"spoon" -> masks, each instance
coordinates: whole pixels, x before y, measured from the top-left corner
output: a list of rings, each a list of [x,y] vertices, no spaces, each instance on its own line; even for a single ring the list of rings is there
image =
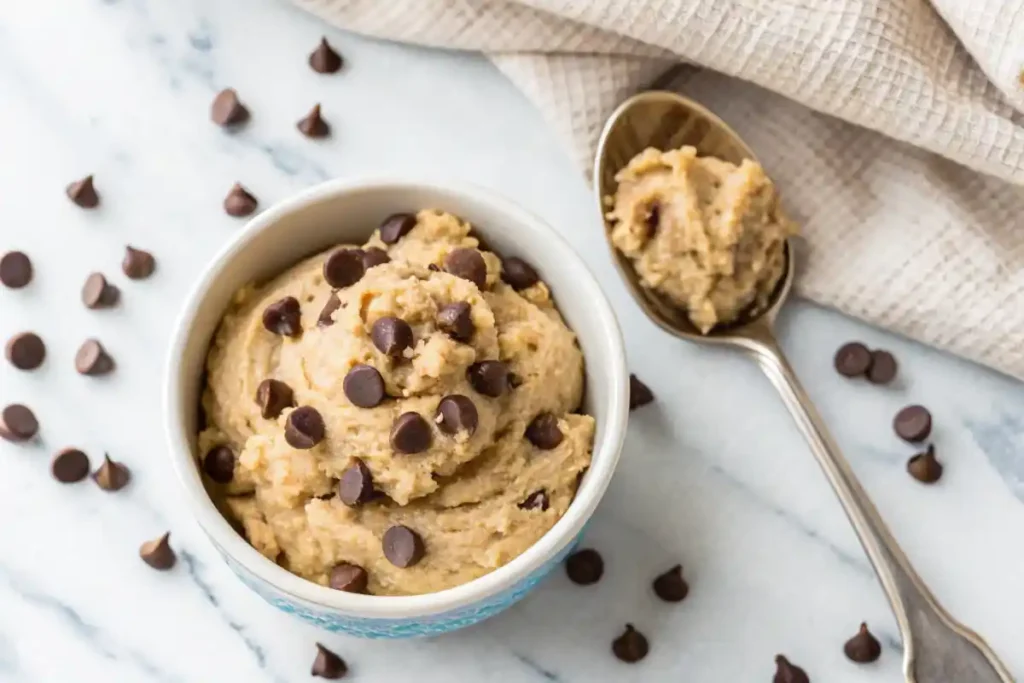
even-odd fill
[[[799,381],[774,336],[773,325],[791,287],[794,273],[794,256],[791,246],[786,244],[786,269],[767,309],[753,317],[701,334],[684,313],[642,286],[629,260],[612,245],[604,198],[615,195],[615,174],[647,146],[669,151],[688,144],[696,148],[700,156],[713,156],[737,164],[746,158],[757,161],[753,152],[727,124],[701,105],[672,92],[655,91],[638,94],[622,104],[609,118],[599,141],[594,170],[594,184],[605,227],[605,233],[617,267],[635,300],[656,325],[677,337],[698,343],[738,348],[753,358],[775,386],[842,504],[876,572],[895,615],[904,645],[904,672],[907,683],[1013,683],[1010,673],[980,636],[955,620],[937,601],[906,557],[839,449]]]

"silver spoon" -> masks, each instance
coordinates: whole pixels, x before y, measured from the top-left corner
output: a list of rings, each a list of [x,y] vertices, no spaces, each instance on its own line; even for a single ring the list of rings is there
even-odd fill
[[[952,618],[933,596],[899,546],[834,441],[776,341],[772,327],[789,291],[794,275],[793,250],[787,245],[787,269],[768,309],[755,318],[700,334],[685,314],[642,287],[629,261],[610,244],[610,226],[605,218],[605,234],[617,266],[635,300],[658,326],[679,338],[699,343],[740,348],[756,361],[778,391],[839,498],[877,574],[895,615],[904,645],[904,671],[907,683],[1013,683],[1010,673],[980,636]],[[729,126],[701,105],[672,92],[651,91],[628,99],[612,114],[601,135],[594,168],[594,184],[602,216],[606,214],[605,198],[615,195],[615,175],[634,156],[649,146],[664,150],[692,144],[701,156],[714,156],[737,164],[744,158],[756,159],[754,153]]]

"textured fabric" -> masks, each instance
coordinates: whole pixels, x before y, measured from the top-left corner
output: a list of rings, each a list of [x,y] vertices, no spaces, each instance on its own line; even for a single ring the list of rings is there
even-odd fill
[[[802,223],[806,237],[796,291],[809,299],[1024,378],[1024,0],[388,0],[292,0],[340,27],[376,36],[442,47],[483,51],[547,116],[586,171],[604,120],[621,99],[647,86],[679,62],[708,68],[684,67],[663,83],[704,103],[735,127],[750,142],[781,189],[789,212]]]

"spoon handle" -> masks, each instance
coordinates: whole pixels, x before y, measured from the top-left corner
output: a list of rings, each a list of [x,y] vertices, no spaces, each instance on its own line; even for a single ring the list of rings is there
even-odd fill
[[[908,683],[1014,683],[1010,673],[980,636],[953,619],[936,600],[909,562],[834,441],[769,329],[765,327],[748,335],[744,344],[778,391],[840,500],[878,576],[896,617],[904,646],[904,673]]]

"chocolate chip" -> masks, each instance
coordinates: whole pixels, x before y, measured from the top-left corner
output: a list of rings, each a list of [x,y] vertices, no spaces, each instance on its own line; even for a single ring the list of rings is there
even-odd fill
[[[335,288],[342,288],[350,286],[356,283],[363,277],[365,270],[363,259],[364,255],[363,251],[359,249],[342,248],[334,251],[328,256],[323,265],[323,275],[328,284]]]
[[[423,541],[419,534],[406,526],[397,525],[389,528],[384,535],[382,544],[384,556],[394,565],[400,568],[408,568],[418,563],[424,557],[425,549]]]
[[[603,574],[604,568],[603,557],[594,549],[583,549],[571,554],[566,561],[566,570],[569,580],[578,585],[590,585],[599,581]]]
[[[486,284],[487,268],[483,258],[478,250],[471,248],[458,248],[449,253],[444,260],[444,270],[451,274],[474,283],[479,289],[483,290]]]
[[[142,560],[148,565],[154,569],[161,570],[168,570],[172,568],[176,561],[176,555],[169,543],[169,531],[159,537],[153,540],[145,542],[141,545],[139,553]]]
[[[226,484],[232,481],[234,473],[235,463],[235,455],[231,448],[225,445],[220,445],[212,448],[207,452],[203,459],[203,470],[212,481],[221,484]]]
[[[631,411],[655,401],[653,393],[648,386],[639,379],[635,374],[631,374],[629,381],[629,410]]]
[[[5,352],[7,360],[15,367],[21,370],[32,370],[37,368],[45,361],[46,351],[45,345],[39,336],[30,332],[24,332],[16,335],[7,342]]]
[[[329,578],[329,584],[331,588],[345,592],[356,593],[365,593],[367,588],[368,580],[368,575],[364,568],[354,564],[346,562],[341,562],[332,569]]]
[[[363,261],[364,269],[367,270],[376,266],[389,263],[391,259],[385,251],[376,247],[369,247],[363,250]]]
[[[99,468],[92,476],[96,484],[104,491],[113,492],[117,491],[125,487],[130,482],[130,470],[123,464],[110,459],[109,455],[105,454],[103,462]]]
[[[441,272],[441,270],[439,266],[433,263],[431,263],[427,265],[427,267],[428,271],[433,272]]]
[[[258,386],[255,399],[260,408],[262,417],[269,419],[276,419],[284,409],[295,406],[294,394],[290,386],[283,382],[275,379],[265,379]]]
[[[877,661],[881,654],[881,644],[869,631],[866,623],[862,623],[857,634],[848,640],[844,645],[844,653],[849,660],[858,663],[869,663]]]
[[[73,448],[67,448],[58,452],[51,461],[51,474],[58,481],[62,483],[74,483],[82,480],[88,476],[90,471],[90,464],[87,456],[83,451]]]
[[[156,264],[155,259],[151,253],[143,250],[127,246],[125,255],[122,261],[122,270],[128,278],[135,280],[148,278],[154,272]]]
[[[285,441],[294,448],[304,450],[311,449],[322,441],[325,436],[325,425],[321,414],[314,408],[310,406],[302,406],[289,413],[285,427]]]
[[[527,510],[538,510],[545,511],[549,509],[549,498],[547,492],[542,489],[532,493],[522,502],[517,507]]]
[[[467,369],[467,377],[469,382],[478,393],[491,397],[498,397],[502,395],[508,386],[508,380],[509,372],[506,364],[500,361],[483,361],[472,365]]]
[[[407,213],[400,213],[388,216],[382,223],[379,229],[380,239],[386,244],[391,245],[396,243],[416,226],[417,220],[415,215]]]
[[[347,666],[343,659],[319,643],[316,643],[317,650],[317,654],[311,669],[311,675],[314,676],[332,680],[341,678],[347,674]]]
[[[28,285],[34,275],[31,261],[25,253],[18,251],[11,251],[0,257],[0,283],[11,289],[18,289]]]
[[[301,322],[301,310],[299,302],[295,297],[289,296],[268,305],[264,311],[262,318],[264,328],[270,332],[282,336],[297,337],[302,333]]]
[[[233,126],[245,122],[249,117],[249,111],[241,102],[236,91],[232,88],[227,88],[220,91],[215,97],[211,106],[211,120],[221,126]]]
[[[893,427],[897,435],[904,440],[913,443],[924,441],[930,434],[932,427],[932,418],[930,413],[925,407],[918,405],[911,405],[900,410],[894,418]]]
[[[655,202],[648,207],[648,211],[645,220],[645,225],[647,229],[647,235],[648,239],[654,236],[658,230],[660,221],[661,207],[659,203]]]
[[[893,380],[897,375],[898,367],[895,357],[889,352],[882,350],[876,350],[871,353],[871,364],[867,371],[867,379],[874,384],[887,384]]]
[[[0,412],[0,437],[11,442],[23,442],[31,439],[38,433],[39,425],[34,413],[26,406],[19,404],[13,404],[5,407]]]
[[[245,217],[251,215],[257,208],[258,202],[255,196],[239,183],[235,183],[226,196],[223,202],[223,207],[226,213],[233,217]]]
[[[625,631],[612,642],[612,650],[615,657],[624,662],[629,663],[635,663],[646,657],[649,652],[649,643],[645,636],[634,628],[633,624],[626,624]]]
[[[545,412],[536,416],[526,429],[525,436],[534,446],[543,450],[550,450],[555,448],[563,441],[563,435],[558,425],[558,420],[553,414]]]
[[[323,37],[317,47],[309,56],[308,61],[311,68],[318,73],[323,74],[329,74],[337,72],[342,66],[343,61],[341,57],[328,43],[326,37]]]
[[[501,279],[507,284],[517,291],[528,288],[535,284],[539,281],[539,276],[535,269],[525,261],[516,257],[510,257],[502,261],[502,266]]]
[[[872,355],[868,347],[859,342],[850,342],[841,346],[836,352],[834,358],[834,368],[841,375],[852,378],[864,375],[872,365]]]
[[[338,496],[343,503],[349,506],[357,506],[372,500],[375,494],[373,483],[372,474],[361,458],[355,458],[352,464],[347,467],[342,473],[338,485]]]
[[[460,432],[466,432],[468,436],[472,436],[476,429],[479,421],[478,412],[472,400],[463,395],[450,395],[443,398],[439,403],[435,417],[439,429],[445,434],[454,435]]]
[[[803,669],[790,663],[784,655],[776,655],[776,661],[777,669],[772,683],[810,683],[809,678]]]
[[[82,288],[81,297],[83,304],[90,309],[108,308],[117,304],[121,293],[118,288],[107,281],[104,275],[98,272],[94,272],[88,276]]]
[[[352,404],[362,408],[372,408],[380,404],[385,396],[385,385],[382,377],[375,367],[363,364],[357,364],[347,373],[343,383],[343,390],[346,396]]]
[[[320,104],[315,104],[308,114],[297,122],[296,126],[299,131],[307,137],[316,139],[326,137],[330,134],[330,126],[322,117]]]
[[[334,322],[332,317],[333,313],[341,307],[341,302],[337,295],[332,292],[326,302],[318,317],[318,327],[327,327],[333,325]]]
[[[100,342],[95,339],[88,339],[79,347],[75,357],[75,368],[81,374],[89,376],[98,376],[108,374],[114,370],[115,364],[112,358],[106,351]]]
[[[420,414],[413,412],[406,412],[399,416],[394,423],[390,435],[390,443],[394,451],[405,454],[415,454],[426,450],[430,447],[432,440],[432,433],[429,423]]]
[[[475,332],[475,326],[472,319],[470,304],[462,301],[443,305],[439,310],[437,317],[438,328],[457,341],[464,342],[470,342]]]
[[[374,345],[379,351],[393,358],[399,359],[403,357],[403,352],[413,346],[414,339],[411,327],[402,319],[395,317],[383,317],[374,322],[371,329],[371,338]]]
[[[931,484],[937,482],[941,477],[943,473],[943,466],[935,457],[934,445],[929,445],[925,451],[917,454],[910,458],[907,464],[907,470],[909,474],[922,483]]]
[[[76,205],[82,208],[91,209],[97,207],[100,200],[97,191],[95,190],[93,176],[89,175],[82,179],[70,183],[66,188],[66,194]]]
[[[653,589],[656,595],[661,599],[667,602],[679,602],[683,600],[687,597],[689,591],[689,587],[682,574],[682,569],[681,565],[677,565],[655,578],[652,584]]]

